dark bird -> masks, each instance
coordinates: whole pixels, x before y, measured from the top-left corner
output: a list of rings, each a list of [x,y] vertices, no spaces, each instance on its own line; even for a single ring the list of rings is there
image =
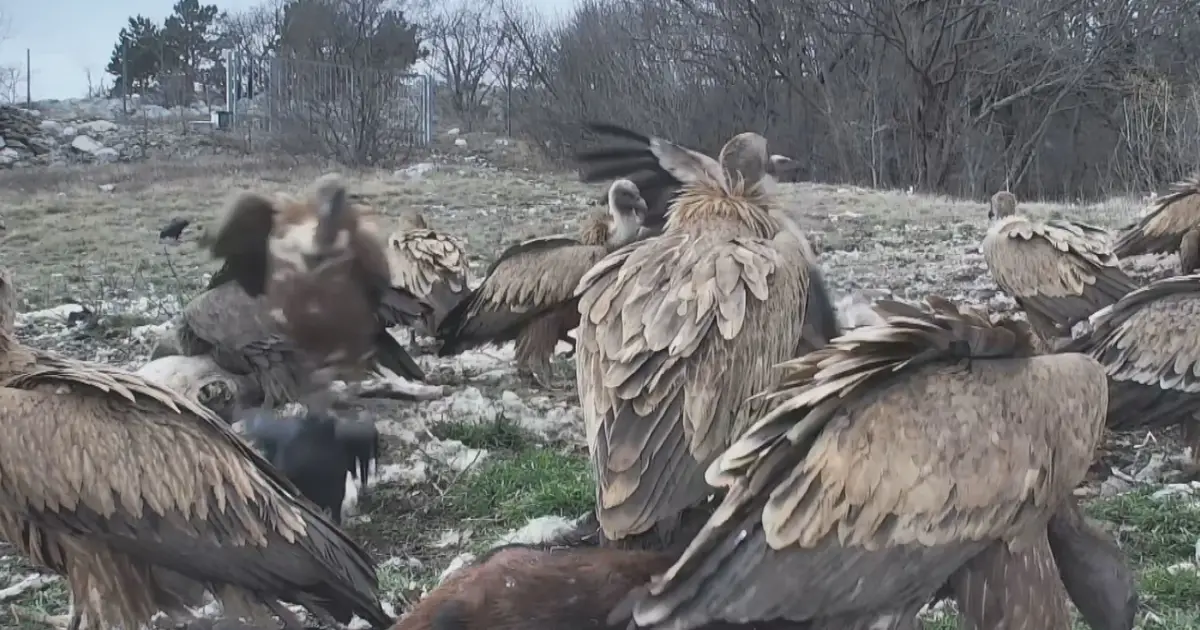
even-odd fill
[[[558,341],[571,341],[567,333],[579,325],[578,299],[573,293],[584,274],[609,253],[636,239],[646,207],[636,187],[628,180],[616,180],[610,187],[608,211],[595,213],[586,218],[577,237],[560,235],[531,239],[506,249],[487,271],[484,281],[446,315],[437,336],[442,345],[438,356],[451,356],[487,343],[498,344],[514,340],[518,371],[543,388],[551,389],[550,360]]]
[[[727,141],[717,160],[662,138],[651,138],[612,126],[601,126],[612,134],[642,141],[641,149],[620,154],[623,164],[605,173],[652,169],[682,186],[672,202],[662,236],[636,242],[606,256],[588,271],[577,288],[581,321],[578,331],[577,381],[597,483],[597,512],[604,539],[619,546],[660,548],[679,538],[681,514],[703,502],[710,492],[702,471],[760,411],[762,402],[743,403],[749,396],[774,384],[781,374],[771,367],[836,335],[836,319],[812,251],[803,233],[770,210],[775,200],[765,138],[744,132]]]
[[[989,217],[993,222],[981,246],[989,271],[1000,288],[1014,299],[1028,315],[1030,323],[1041,337],[1046,340],[1071,336],[1072,327],[1102,307],[1110,305],[1139,286],[1119,268],[1119,261],[1110,248],[1107,231],[1087,224],[1057,219],[1043,221],[1016,214],[1016,198],[1006,190],[993,195]]]
[[[0,460],[4,469],[0,477],[0,535],[37,562],[65,574],[71,599],[70,628],[142,627],[160,610],[176,616],[189,616],[185,585],[209,590],[231,610],[262,616],[262,605],[288,622],[288,628],[302,627],[280,600],[301,605],[321,618],[347,624],[355,613],[380,630],[393,622],[380,607],[374,563],[368,555],[310,503],[298,498],[298,490],[211,411],[174,391],[117,368],[71,360],[21,345],[13,335],[15,296],[7,271],[0,273]]]
[[[1083,352],[1091,355],[1104,366],[1109,379],[1108,428],[1117,431],[1145,429],[1155,430],[1170,426],[1181,426],[1185,443],[1192,449],[1192,474],[1200,473],[1200,419],[1197,415],[1200,403],[1200,286],[1200,275],[1186,275],[1159,280],[1130,293],[1112,305],[1098,311],[1089,318],[1090,329],[1061,348],[1065,352]]]
[[[1155,200],[1153,210],[1122,231],[1113,247],[1114,254],[1122,258],[1142,254],[1179,252],[1181,273],[1190,274],[1200,270],[1200,171],[1187,178],[1172,185],[1168,194]]]
[[[273,199],[256,193],[243,193],[227,208],[208,244],[212,254],[225,262],[209,283],[209,289],[234,280],[252,297],[266,296],[268,312],[282,333],[312,358],[316,382],[328,383],[336,376],[357,381],[375,362],[408,379],[423,380],[425,374],[387,329],[392,326],[422,318],[429,308],[409,292],[392,286],[384,243],[369,207],[350,203],[342,180],[334,174],[319,178],[305,200],[277,194]]]
[[[300,490],[301,494],[329,513],[332,520],[340,526],[347,473],[358,480],[362,488],[366,486],[371,462],[377,461],[380,449],[380,438],[374,422],[336,418],[324,413],[308,412],[299,417],[278,417],[274,414],[261,410],[246,420],[245,433],[275,467]]]
[[[190,220],[183,218],[175,218],[168,223],[159,233],[159,240],[169,239],[179,240],[184,230],[190,225]]]
[[[929,311],[890,301],[876,304],[887,323],[859,328],[833,340],[828,346],[779,366],[785,375],[777,387],[758,398],[774,405],[707,468],[706,480],[726,493],[718,508],[674,565],[614,609],[613,622],[632,616],[639,627],[685,630],[720,621],[790,620],[810,630],[914,628],[916,612],[948,583],[967,627],[1070,629],[1066,597],[1047,535],[1048,521],[1072,501],[1072,490],[1083,480],[1102,432],[1108,389],[1103,367],[1082,353],[1033,356],[1036,343],[1024,322],[996,322],[931,297]]]

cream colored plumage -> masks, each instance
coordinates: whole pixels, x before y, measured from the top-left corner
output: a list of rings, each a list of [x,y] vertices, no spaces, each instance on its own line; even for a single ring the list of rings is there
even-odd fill
[[[441,322],[453,307],[469,293],[469,262],[465,248],[459,239],[429,228],[422,214],[412,209],[403,211],[394,230],[389,237],[387,255],[393,286],[405,289],[430,306],[430,310],[417,324],[415,329],[423,335],[434,336]]]
[[[742,405],[750,394],[770,386],[779,375],[770,366],[794,356],[802,346],[808,312],[832,313],[828,297],[814,282],[816,266],[804,235],[771,213],[773,182],[767,173],[766,140],[753,133],[738,134],[726,144],[717,160],[660,138],[651,138],[612,126],[602,126],[608,133],[641,142],[641,148],[621,150],[628,171],[655,167],[682,188],[672,203],[663,235],[626,246],[602,259],[580,282],[577,379],[597,485],[597,515],[605,541],[623,546],[663,547],[683,538],[682,514],[701,503],[709,491],[702,474],[705,468],[757,414],[761,404]],[[823,305],[812,308],[810,297]]]
[[[560,235],[531,239],[507,249],[490,267],[482,284],[456,306],[444,320],[438,333],[441,343],[440,356],[450,356],[480,345],[515,340],[518,370],[546,389],[550,387],[549,361],[559,340],[570,341],[567,332],[578,326],[579,316],[574,289],[587,271],[608,253],[636,239],[646,207],[636,187],[626,180],[618,180],[610,186],[609,210],[595,213],[585,219],[576,238]]]
[[[983,254],[990,272],[996,283],[1024,309],[1037,333],[1045,340],[1070,336],[1073,324],[1085,319],[1098,309],[1113,303],[1138,285],[1120,269],[1116,256],[1112,254],[1106,230],[1085,224],[1062,220],[1037,220],[1016,214],[1016,200],[1010,193],[1002,192],[995,195],[989,215],[994,221],[982,243]]]
[[[22,346],[13,336],[15,294],[6,271],[0,277],[0,522],[5,537],[37,561],[66,575],[74,606],[74,628],[86,617],[86,628],[137,627],[163,607],[181,615],[194,598],[180,595],[205,586],[235,608],[259,601],[277,611],[282,598],[347,623],[354,612],[381,629],[391,622],[378,603],[373,561],[308,502],[296,498],[296,490],[209,410],[169,389],[119,369],[67,359]]]
[[[1028,329],[1019,321],[990,325],[986,318],[933,298],[927,311],[889,301],[877,304],[888,323],[854,329],[822,349],[783,364],[783,381],[760,400],[773,406],[707,469],[707,481],[727,494],[673,568],[617,609],[616,617],[631,612],[639,627],[684,630],[723,620],[749,623],[779,618],[805,624],[807,630],[915,628],[915,614],[941,586],[949,584],[963,616],[976,628],[1045,630],[1070,628],[1070,616],[1046,533],[1050,517],[1069,506],[1073,489],[1083,479],[1103,430],[1106,394],[1105,372],[1093,358],[1078,354],[1035,356]]]

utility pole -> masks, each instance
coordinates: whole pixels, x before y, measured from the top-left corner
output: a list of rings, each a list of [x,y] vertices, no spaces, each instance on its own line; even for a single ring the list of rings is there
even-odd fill
[[[31,49],[27,47],[26,54],[26,104],[27,106],[31,105]]]
[[[128,116],[128,103],[129,81],[128,63],[127,56],[129,41],[128,37],[122,43],[121,59],[122,103],[123,114]]]

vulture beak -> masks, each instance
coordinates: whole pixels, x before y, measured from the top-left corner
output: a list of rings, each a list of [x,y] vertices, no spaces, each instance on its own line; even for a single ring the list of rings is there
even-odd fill
[[[640,218],[645,219],[648,211],[648,207],[647,203],[644,198],[638,197],[634,205],[634,209]]]
[[[994,220],[995,218],[995,214],[993,210],[989,209],[988,214],[988,219],[990,220]]]

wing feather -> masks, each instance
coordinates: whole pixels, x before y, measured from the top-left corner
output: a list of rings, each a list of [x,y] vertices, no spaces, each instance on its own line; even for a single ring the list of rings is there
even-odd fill
[[[1042,222],[1016,216],[996,224],[984,239],[982,249],[991,274],[1001,289],[1014,298],[1030,316],[1030,321],[1043,337],[1069,336],[1073,325],[1089,316],[1098,309],[1113,303],[1138,286],[1120,269],[1117,258],[1110,252],[1105,231],[1084,224],[1054,220]]]
[[[429,229],[410,229],[395,232],[389,239],[388,259],[392,274],[392,284],[408,290],[431,306],[433,319],[426,324],[428,332],[433,332],[440,321],[458,301],[469,292],[468,282],[469,274],[468,257],[460,240]]]
[[[598,263],[579,282],[581,320],[577,366],[580,393],[598,485],[599,519],[610,539],[637,534],[699,502],[710,491],[701,480],[705,465],[727,446],[727,438],[747,412],[741,409],[744,398],[773,382],[769,366],[791,356],[801,335],[808,265],[792,234],[783,232],[776,240],[742,237],[694,236],[682,231],[623,247]]]
[[[1152,211],[1124,230],[1118,238],[1114,246],[1114,253],[1121,258],[1142,254],[1171,252],[1179,249],[1181,239],[1186,232],[1200,225],[1200,172],[1172,185],[1170,193],[1158,199]]]

